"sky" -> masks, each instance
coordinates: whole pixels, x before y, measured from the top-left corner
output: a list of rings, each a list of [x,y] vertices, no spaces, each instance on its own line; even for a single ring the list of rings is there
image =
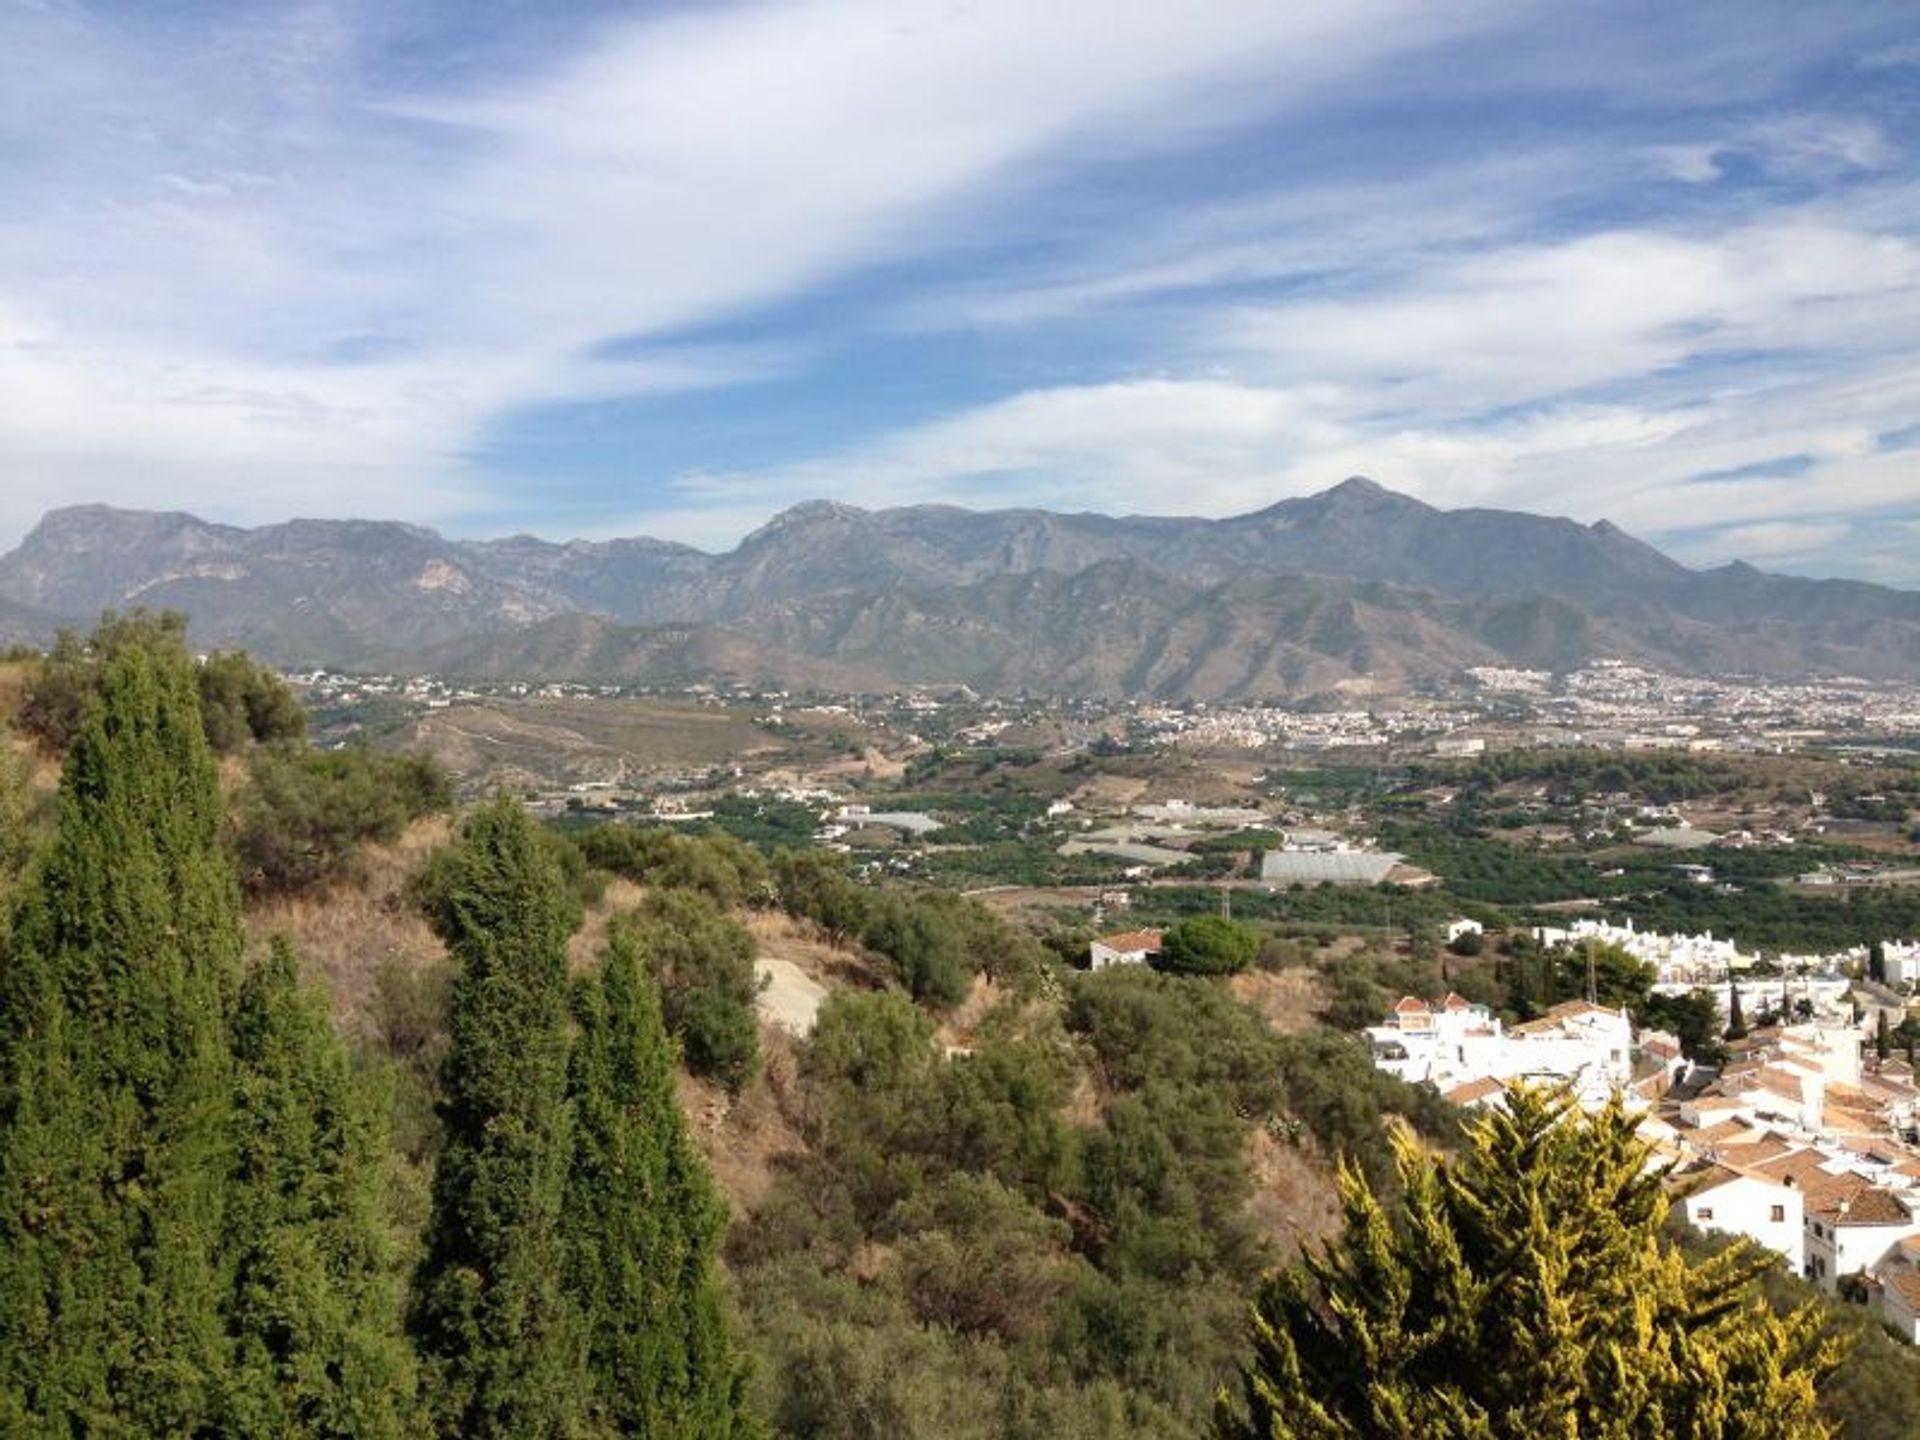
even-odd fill
[[[400,518],[458,535],[661,536],[720,550],[801,499],[1207,515],[1239,514],[1361,474],[1441,507],[1494,506],[1614,522],[1685,560],[1920,584],[1920,6],[1852,0],[1552,4],[1497,0],[795,0],[643,5],[549,0],[0,0],[0,548],[13,546],[49,507],[95,500],[251,525],[299,516]]]

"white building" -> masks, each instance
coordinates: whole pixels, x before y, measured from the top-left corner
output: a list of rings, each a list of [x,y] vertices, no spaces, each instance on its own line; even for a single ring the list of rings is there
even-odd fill
[[[1097,971],[1116,964],[1131,964],[1148,963],[1160,953],[1164,932],[1154,929],[1109,934],[1094,940],[1090,946],[1090,969]]]
[[[1875,1270],[1900,1242],[1920,1234],[1920,1226],[1904,1197],[1890,1189],[1872,1185],[1862,1177],[1849,1175],[1808,1198],[1806,1213],[1806,1274],[1829,1293],[1835,1292],[1841,1279]]]
[[[1806,1270],[1804,1194],[1794,1186],[1762,1174],[1746,1172],[1717,1163],[1689,1178],[1679,1203],[1688,1221],[1700,1231],[1744,1236],[1784,1257],[1796,1275]]]
[[[1378,1067],[1413,1083],[1431,1083],[1445,1093],[1484,1079],[1570,1085],[1584,1104],[1601,1104],[1631,1079],[1633,1031],[1627,1013],[1576,1001],[1557,1006],[1538,1019],[1508,1028],[1486,1008],[1451,993],[1437,1005],[1409,995],[1397,1002],[1391,1021],[1366,1031]]]

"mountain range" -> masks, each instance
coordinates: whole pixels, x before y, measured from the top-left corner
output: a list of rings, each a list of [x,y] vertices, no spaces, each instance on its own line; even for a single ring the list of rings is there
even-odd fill
[[[960,682],[990,691],[1211,699],[1296,698],[1335,690],[1392,692],[1488,663],[1559,669],[1610,656],[1684,672],[1920,678],[1920,593],[1866,584],[1771,575],[1743,563],[1692,570],[1613,526],[1493,509],[1443,510],[1360,479],[1226,520],[969,510],[930,505],[871,511],[815,500],[784,511],[724,555],[646,538],[555,543],[529,537],[463,542],[393,522],[299,520],[247,530],[184,515],[84,505],[52,511],[0,565],[0,638],[39,639],[55,625],[130,606],[183,609],[201,646],[242,646],[281,665],[420,670],[463,677],[670,683],[706,679],[861,689]]]

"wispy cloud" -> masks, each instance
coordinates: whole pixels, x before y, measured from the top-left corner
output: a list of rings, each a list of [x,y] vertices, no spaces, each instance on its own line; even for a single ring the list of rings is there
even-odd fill
[[[316,511],[444,521],[579,510],[564,467],[491,468],[484,439],[505,416],[564,417],[582,402],[737,390],[743,432],[763,406],[785,406],[782,454],[743,461],[725,449],[685,473],[603,482],[593,513],[716,544],[799,496],[1225,513],[1363,472],[1441,503],[1498,503],[1615,519],[1713,560],[1741,543],[1799,565],[1851,565],[1856,517],[1914,500],[1912,455],[1880,444],[1920,415],[1920,189],[1912,174],[1913,121],[1896,100],[1909,43],[1898,6],[1709,5],[1607,9],[1357,0],[1350,4],[792,0],[639,12],[608,0],[475,18],[439,1],[120,7],[51,0],[0,10],[0,330],[0,540],[71,498],[186,506],[245,521]],[[834,367],[862,344],[925,372],[909,418],[875,409],[844,430],[823,415],[854,409]],[[664,398],[634,426],[674,423]],[[610,430],[610,455],[645,437]]]

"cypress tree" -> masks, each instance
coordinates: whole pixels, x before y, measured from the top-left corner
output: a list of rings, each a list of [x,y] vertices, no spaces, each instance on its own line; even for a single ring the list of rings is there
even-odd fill
[[[1477,1121],[1458,1160],[1438,1161],[1403,1134],[1397,1152],[1405,1212],[1396,1222],[1351,1166],[1342,1173],[1343,1235],[1322,1252],[1270,1282],[1253,1309],[1254,1358],[1245,1370],[1241,1406],[1222,1396],[1214,1429],[1217,1440],[1346,1440],[1346,1436],[1446,1440],[1622,1440],[1655,1435],[1687,1440],[1809,1440],[1829,1434],[1816,1411],[1816,1387],[1839,1360],[1811,1307],[1780,1318],[1752,1293],[1752,1281],[1769,1263],[1739,1247],[1696,1266],[1661,1240],[1666,1194],[1631,1117],[1616,1105],[1595,1117],[1581,1116],[1565,1097],[1517,1087],[1507,1109]]]
[[[636,936],[623,926],[612,937],[598,976],[581,986],[575,999],[579,1028],[570,1068],[576,1142],[566,1206],[571,1290],[583,1309],[590,1376],[589,1430],[594,1435],[642,1435],[657,1440],[723,1440],[752,1433],[744,1408],[744,1371],[730,1342],[714,1265],[725,1213],[688,1134],[674,1088],[672,1052],[654,988],[642,973]]]
[[[1729,981],[1729,1020],[1724,1035],[1727,1040],[1738,1040],[1744,1038],[1750,1033],[1744,1017],[1741,995],[1737,984]]]
[[[226,1380],[223,1234],[233,1093],[223,1022],[239,978],[238,888],[218,839],[222,810],[215,770],[201,730],[191,658],[175,640],[113,652],[66,761],[56,838],[22,893],[0,968],[0,1433],[188,1434],[206,1429]]]
[[[400,1335],[400,1299],[379,1193],[385,1144],[370,1090],[354,1074],[319,996],[301,988],[291,946],[280,939],[243,981],[233,1025],[237,1091],[235,1181],[227,1227],[227,1252],[237,1266],[228,1319],[237,1344],[236,1376],[221,1430],[229,1436],[288,1437],[294,1440],[390,1440],[401,1435],[412,1388],[411,1357]]]
[[[437,1433],[473,1440],[547,1440],[576,1433],[584,1383],[577,1314],[565,1292],[561,1211],[570,1153],[567,1065],[566,940],[573,922],[557,865],[524,810],[505,796],[474,814],[445,869],[435,923],[459,966],[452,993],[449,1050],[443,1068],[445,1146],[436,1169],[425,1253],[414,1279],[410,1320],[421,1356],[426,1405]]]

